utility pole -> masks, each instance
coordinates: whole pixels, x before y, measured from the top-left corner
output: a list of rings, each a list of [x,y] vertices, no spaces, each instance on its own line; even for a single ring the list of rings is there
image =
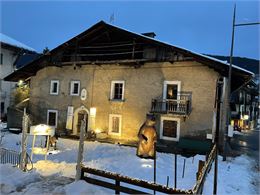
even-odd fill
[[[223,157],[223,161],[227,160],[226,159],[226,145],[228,140],[227,136],[229,125],[231,125],[231,111],[230,107],[231,97],[231,86],[232,72],[233,54],[234,43],[235,33],[235,27],[237,26],[241,26],[256,25],[260,24],[260,22],[248,23],[243,23],[237,24],[235,23],[236,11],[236,3],[234,6],[233,18],[232,29],[232,36],[230,54],[229,70],[228,77],[228,88],[227,95],[226,110],[227,114],[226,112],[227,119],[226,124],[226,130],[224,134],[224,144]]]

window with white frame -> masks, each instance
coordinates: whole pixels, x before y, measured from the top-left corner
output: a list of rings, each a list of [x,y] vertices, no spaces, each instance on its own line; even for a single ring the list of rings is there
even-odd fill
[[[51,80],[50,90],[50,94],[53,95],[58,95],[59,91],[59,81],[57,80]]]
[[[73,96],[79,96],[80,92],[80,81],[71,81],[70,90],[70,95]]]
[[[48,125],[57,127],[58,113],[58,111],[56,110],[48,110],[47,113],[47,123]]]
[[[122,116],[120,115],[114,114],[110,114],[109,117],[109,132],[110,134],[121,135],[121,130],[122,120]]]
[[[178,141],[179,140],[180,132],[180,120],[179,118],[165,117],[161,117],[160,130],[160,138],[162,139],[174,141]]]
[[[125,81],[112,81],[111,83],[111,87],[110,100],[124,100],[124,93]]]

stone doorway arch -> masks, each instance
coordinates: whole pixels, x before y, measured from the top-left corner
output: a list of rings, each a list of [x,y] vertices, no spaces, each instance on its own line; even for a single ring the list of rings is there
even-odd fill
[[[84,114],[86,117],[86,132],[88,131],[90,123],[89,125],[89,110],[84,106],[82,106],[78,108],[74,111],[73,117],[74,115],[73,120],[73,135],[79,135],[80,131],[81,120],[84,118]]]

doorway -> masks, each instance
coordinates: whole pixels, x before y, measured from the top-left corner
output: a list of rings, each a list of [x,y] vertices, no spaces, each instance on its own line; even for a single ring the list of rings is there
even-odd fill
[[[80,134],[81,121],[84,119],[86,119],[88,118],[88,115],[86,111],[84,110],[82,110],[78,112],[77,128],[77,134]],[[86,125],[85,132],[87,132],[87,125],[88,121],[86,120]]]
[[[89,113],[88,109],[83,106],[82,106],[78,108],[74,111],[73,126],[73,134],[75,135],[79,135],[80,133],[81,122],[85,117],[86,121],[86,127],[85,132],[87,132],[89,127]]]

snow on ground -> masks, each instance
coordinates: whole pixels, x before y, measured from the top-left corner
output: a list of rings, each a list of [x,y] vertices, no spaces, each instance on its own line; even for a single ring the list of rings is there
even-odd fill
[[[33,155],[34,171],[24,173],[8,165],[0,165],[1,171],[1,180],[0,178],[1,193],[9,193],[13,191],[17,194],[33,194],[36,192],[40,194],[94,194],[115,193],[113,191],[89,184],[83,181],[73,182],[75,177],[78,143],[78,141],[66,139],[59,139],[57,146],[58,150],[48,155],[48,160],[44,161],[44,155]],[[136,148],[117,145],[94,142],[85,142],[84,151],[84,164],[88,166],[117,173],[124,175],[149,181],[153,181],[153,160],[140,159],[136,155]],[[241,156],[236,158],[230,158],[225,163],[219,156],[219,163],[218,192],[221,194],[257,194],[257,186],[255,181],[259,180],[259,175],[257,169],[253,169],[254,161],[250,158],[246,156]],[[196,174],[199,160],[204,160],[205,156],[197,155],[194,159],[178,156],[177,188],[191,189],[195,183],[196,179]],[[166,185],[167,177],[169,175],[169,184],[172,188],[174,182],[173,178],[174,172],[174,154],[157,153],[157,182]],[[20,150],[20,144],[21,134],[18,135],[6,133],[2,143],[2,147],[18,151]],[[213,174],[214,168],[212,167],[211,171],[206,181],[204,188],[204,194],[212,194]],[[29,136],[27,150],[29,154],[33,137]],[[185,158],[186,160],[186,167],[184,177],[182,179],[183,163]],[[38,139],[37,145],[44,145],[44,140]],[[22,183],[16,182],[16,178],[21,178]],[[4,175],[2,172],[3,168],[5,170]],[[9,174],[10,172],[10,177],[4,177]]]

